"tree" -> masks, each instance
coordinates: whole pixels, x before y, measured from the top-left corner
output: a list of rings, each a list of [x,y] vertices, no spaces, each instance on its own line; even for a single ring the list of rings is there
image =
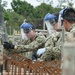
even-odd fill
[[[14,11],[19,14],[24,16],[27,20],[32,20],[38,18],[36,19],[40,18],[44,18],[45,15],[50,12],[51,13],[53,13],[55,9],[50,5],[45,3],[43,3],[40,5],[34,8],[32,8],[34,7],[25,1],[17,0],[13,0],[11,4]],[[59,8],[58,7],[58,9],[59,9]]]
[[[8,37],[7,33],[6,26],[4,22],[4,20],[3,13],[1,5],[1,0],[0,1],[0,25],[3,29],[3,32],[6,33],[2,35],[2,40],[3,44],[5,41],[8,42]]]
[[[24,16],[26,18],[31,15],[33,14],[33,6],[28,3],[25,1],[17,0],[13,0],[11,4],[12,7],[15,12],[19,14]]]
[[[54,8],[50,5],[45,3],[40,4],[42,5],[37,6],[34,10],[34,14],[35,18],[44,18],[44,16],[48,13],[52,13],[61,11],[60,10],[60,8]]]
[[[3,10],[4,14],[3,12],[4,18],[7,22],[6,25],[7,23],[7,27],[10,26],[14,27],[15,28],[19,28],[25,18],[28,22],[33,22],[36,26],[36,23],[34,23],[38,21],[36,20],[42,19],[42,21],[44,17],[47,13],[51,13],[58,12],[62,9],[58,8],[55,8],[53,7],[49,4],[43,3],[40,5],[34,8],[34,7],[25,1],[17,0],[13,0],[11,4],[12,5],[12,9],[7,9],[7,10],[3,8]],[[13,15],[14,15],[14,16],[13,17]]]
[[[20,15],[17,13],[13,11],[11,13],[8,9],[7,13],[9,13],[9,17],[10,17],[8,21],[7,19],[7,26],[10,26],[15,28],[19,28],[20,26],[23,22],[25,18],[21,15]],[[13,15],[14,15],[14,16],[13,17]]]
[[[8,21],[6,22],[7,30],[8,34],[10,34],[10,29],[8,28],[11,28],[11,35],[13,33],[13,29],[15,29],[19,30],[20,28],[20,26],[23,22],[25,18],[21,15],[20,15],[17,13],[8,9],[8,10],[5,12],[10,14],[8,14],[9,18],[5,21]],[[7,16],[6,15],[6,17],[7,17]],[[5,17],[5,19],[6,19],[6,18]]]

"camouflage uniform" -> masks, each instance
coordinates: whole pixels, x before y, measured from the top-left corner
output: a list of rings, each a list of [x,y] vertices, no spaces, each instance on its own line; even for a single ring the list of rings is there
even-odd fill
[[[61,47],[62,43],[61,45],[62,41],[62,33],[60,32],[56,32],[54,33],[48,37],[45,45],[46,51],[41,57],[41,60],[48,61],[50,61],[56,59],[61,59],[61,53],[62,45]],[[65,40],[67,41],[69,37],[68,38],[68,34],[72,33],[73,35],[73,37],[75,37],[75,24],[73,24],[69,29],[68,31],[70,31],[65,33],[65,37],[66,39]],[[75,40],[75,39],[74,39],[74,40]]]
[[[54,33],[48,37],[46,42],[45,45],[46,51],[41,57],[41,59],[45,61],[49,61],[56,58],[57,59],[61,56],[60,52],[62,51],[60,51],[61,45],[60,43],[62,42],[60,42],[61,38],[60,39],[61,33],[60,32],[56,32]]]
[[[36,53],[36,52],[39,48],[43,48],[46,41],[46,40],[45,36],[41,33],[37,33],[39,34],[36,34],[35,40],[33,41],[28,40],[27,43],[25,40],[25,44],[28,44],[26,45],[19,45],[17,49],[15,50],[9,50],[12,52],[18,53],[22,53],[31,52],[32,51]],[[31,54],[29,57],[31,60],[31,56],[30,58]],[[28,57],[28,56],[27,55],[27,57]]]
[[[69,29],[68,31],[74,34],[72,35],[75,35],[75,22]]]

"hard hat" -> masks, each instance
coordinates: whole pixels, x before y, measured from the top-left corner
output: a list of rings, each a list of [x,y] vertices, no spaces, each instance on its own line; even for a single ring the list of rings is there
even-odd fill
[[[23,28],[24,33],[28,33],[33,29],[35,29],[34,25],[30,23],[24,22],[26,23],[23,23],[20,27],[22,30]]]
[[[24,23],[19,27],[25,29],[31,29],[29,28],[34,29],[35,29],[34,25],[33,25],[30,23],[24,22],[26,23]]]
[[[71,12],[75,13],[75,10],[72,8],[66,8],[62,10],[58,13],[62,15],[60,16],[64,19],[69,20],[74,20],[75,22],[75,16],[67,16],[69,12]]]
[[[49,13],[45,15],[44,19],[45,21],[57,18],[55,15]]]

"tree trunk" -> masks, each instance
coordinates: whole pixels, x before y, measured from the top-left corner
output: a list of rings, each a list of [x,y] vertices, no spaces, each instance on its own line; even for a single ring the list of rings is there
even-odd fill
[[[4,34],[2,36],[2,44],[4,41],[8,42],[8,37],[7,33],[6,26],[4,22],[4,20],[2,12],[1,1],[0,4],[0,26],[2,26]]]

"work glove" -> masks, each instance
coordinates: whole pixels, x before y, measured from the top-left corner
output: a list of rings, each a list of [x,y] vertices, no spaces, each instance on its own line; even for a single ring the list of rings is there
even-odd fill
[[[14,49],[15,44],[14,46],[12,43],[4,42],[3,46],[5,50],[6,49]]]
[[[46,48],[40,48],[42,49],[38,49],[37,54],[39,58],[45,51],[46,53]]]

